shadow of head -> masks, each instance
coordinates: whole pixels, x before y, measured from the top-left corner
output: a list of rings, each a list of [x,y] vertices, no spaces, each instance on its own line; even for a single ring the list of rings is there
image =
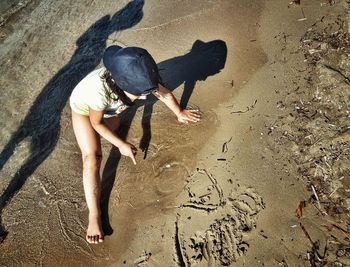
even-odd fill
[[[176,57],[162,62],[158,64],[160,74],[164,83],[169,90],[173,90],[184,82],[193,82],[206,80],[208,76],[212,76],[218,73],[224,68],[227,55],[227,47],[225,42],[221,40],[216,40],[208,42],[197,40],[193,45],[190,52],[182,56]]]
[[[132,27],[139,23],[143,17],[143,12],[144,0],[132,0],[124,7],[113,15],[114,16],[107,15],[103,17],[90,26],[88,30],[83,34],[79,38],[76,43],[78,47],[85,46],[90,46],[94,43],[104,41],[112,34],[115,32],[121,31]]]

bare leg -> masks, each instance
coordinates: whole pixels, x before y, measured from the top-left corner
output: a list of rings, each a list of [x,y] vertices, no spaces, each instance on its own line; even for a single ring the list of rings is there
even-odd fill
[[[83,166],[83,183],[86,200],[89,211],[89,223],[86,236],[86,240],[90,243],[96,244],[103,241],[104,235],[101,224],[101,213],[100,204],[101,194],[100,167],[102,156],[100,137],[98,133],[93,129],[88,116],[83,116],[72,111],[72,120],[74,132],[79,146],[82,152]],[[104,120],[106,124],[110,129],[114,130],[119,126],[120,120],[119,116]]]
[[[72,122],[74,131],[77,141],[82,153],[83,165],[83,183],[86,200],[89,211],[89,223],[87,231],[86,240],[90,243],[96,244],[103,241],[104,234],[102,233],[100,214],[101,214],[99,201],[100,199],[100,177],[99,173],[102,156],[100,137],[97,132],[93,129],[88,116],[83,116],[72,111]]]

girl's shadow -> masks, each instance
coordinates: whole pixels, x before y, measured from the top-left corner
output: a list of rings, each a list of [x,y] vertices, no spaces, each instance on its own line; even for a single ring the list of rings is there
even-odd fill
[[[158,64],[158,66],[162,80],[165,87],[172,91],[184,82],[184,90],[180,102],[182,108],[186,107],[195,87],[196,81],[204,80],[208,77],[217,74],[224,68],[227,55],[227,48],[225,42],[221,40],[216,40],[208,42],[197,40],[193,45],[191,51],[187,54],[164,61]],[[144,110],[142,120],[143,135],[139,145],[144,154],[144,160],[147,156],[147,153],[151,138],[151,125],[150,123],[153,110],[153,106],[158,99],[152,96],[146,101],[137,101],[133,107],[126,112],[123,116],[119,134],[122,139],[126,138],[132,121],[135,115],[137,108],[144,104]],[[116,148],[112,148],[104,169],[102,177],[102,217],[104,232],[107,235],[112,234],[113,230],[110,224],[108,214],[108,205],[112,188],[114,184],[116,176],[116,171],[120,158],[120,154]]]
[[[48,83],[36,99],[30,109],[23,122],[0,153],[0,171],[24,139],[31,141],[31,153],[27,160],[20,167],[9,183],[0,197],[0,216],[7,203],[22,186],[26,180],[51,153],[55,148],[60,132],[60,124],[61,114],[72,91],[79,81],[92,71],[100,64],[103,53],[106,47],[106,43],[108,38],[112,33],[130,28],[138,23],[143,18],[143,10],[144,0],[133,0],[111,17],[108,15],[103,17],[90,26],[88,30],[82,34],[76,43],[77,48],[70,60]],[[0,224],[0,243],[5,237],[7,233]]]

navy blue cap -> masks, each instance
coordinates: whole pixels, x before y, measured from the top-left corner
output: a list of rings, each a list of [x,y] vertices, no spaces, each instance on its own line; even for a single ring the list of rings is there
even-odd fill
[[[153,58],[145,49],[136,47],[129,47],[123,48],[114,45],[107,48],[103,56],[103,63],[108,71],[110,72],[117,85],[123,90],[134,95],[138,96],[153,90],[153,89],[158,88],[159,79],[160,80],[157,66]]]

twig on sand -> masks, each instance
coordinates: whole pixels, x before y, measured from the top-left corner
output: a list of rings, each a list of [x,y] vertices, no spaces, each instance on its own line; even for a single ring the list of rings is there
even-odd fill
[[[224,142],[222,146],[222,152],[224,153],[228,152],[228,148],[227,144],[231,142],[232,138],[232,136],[228,141]]]
[[[308,252],[308,258],[312,267],[316,267],[316,261],[323,261],[326,254],[327,248],[327,244],[324,249],[324,251],[323,256],[320,255],[318,251],[318,250],[320,247],[319,241],[314,242],[311,237],[302,223],[300,223],[301,228],[303,231],[306,237],[307,237],[311,244],[312,245],[311,252]],[[328,239],[326,242],[326,244],[328,243]]]
[[[231,112],[231,114],[241,114],[245,113],[249,111],[249,107],[247,107],[246,110],[243,111],[241,110]]]
[[[317,194],[314,186],[312,185],[311,184],[311,188],[315,197],[318,204],[319,209],[321,209],[321,206],[319,198]]]
[[[257,102],[257,98],[252,105],[246,107],[246,110],[242,111],[243,110],[235,111],[231,112],[231,114],[238,114],[245,113],[252,110],[252,108],[253,110]]]
[[[300,223],[301,228],[303,231],[306,237],[308,238],[312,245],[314,245],[314,243],[311,238],[311,237],[302,223]]]
[[[322,209],[315,205],[315,203],[312,203],[313,207],[314,207],[319,211],[321,215],[326,216],[324,215],[328,215],[326,211],[322,210]]]

